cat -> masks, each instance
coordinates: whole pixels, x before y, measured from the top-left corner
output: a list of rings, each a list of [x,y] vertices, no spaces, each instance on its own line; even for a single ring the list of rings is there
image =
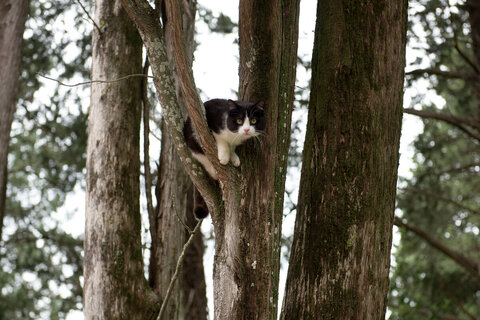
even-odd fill
[[[217,147],[219,161],[222,165],[226,165],[230,162],[236,167],[240,166],[240,160],[238,156],[235,152],[236,147],[251,138],[258,136],[265,133],[266,120],[263,108],[264,102],[253,103],[221,99],[213,99],[204,103],[206,115],[207,123],[215,139]],[[212,164],[205,155],[196,138],[190,118],[187,118],[183,130],[185,140],[194,158],[200,162],[207,172],[214,180],[218,180],[218,175]],[[195,187],[194,202],[194,215],[199,220],[205,218],[208,214],[208,209],[205,202]]]

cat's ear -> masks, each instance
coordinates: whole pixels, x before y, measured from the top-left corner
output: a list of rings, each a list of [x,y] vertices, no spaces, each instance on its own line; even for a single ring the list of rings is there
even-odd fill
[[[228,100],[229,111],[230,110],[236,109],[237,107],[236,103],[233,100],[229,99]]]
[[[255,106],[262,109],[264,108],[265,103],[262,99],[262,101],[260,101],[256,103],[255,102]]]

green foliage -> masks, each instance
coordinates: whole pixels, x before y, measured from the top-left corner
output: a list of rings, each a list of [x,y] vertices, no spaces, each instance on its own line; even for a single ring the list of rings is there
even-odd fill
[[[204,7],[199,6],[198,13],[200,17],[209,28],[213,32],[228,34],[233,32],[234,28],[238,27],[238,25],[232,21],[229,17],[221,13],[217,16],[214,15],[212,11]]]
[[[475,261],[480,259],[478,248],[478,219],[480,199],[478,188],[480,184],[480,143],[455,127],[439,120],[423,119],[424,131],[414,142],[415,152],[413,178],[400,180],[400,189],[397,201],[403,220],[426,231],[445,246]],[[389,319],[442,319],[448,316],[463,319],[480,314],[478,293],[480,281],[448,257],[411,232],[401,229],[401,241],[395,256],[396,263],[391,281],[390,300],[392,314]],[[446,70],[472,72],[466,57],[473,60],[473,54],[468,16],[464,6],[448,7],[447,1],[440,0],[432,1],[417,0],[412,3],[409,31],[411,46],[423,46],[425,55],[414,62],[413,67],[426,63],[423,59],[430,61],[430,67]],[[421,105],[423,110],[474,118],[478,113],[479,103],[472,83],[459,79],[448,79],[438,76],[429,77],[431,87],[446,101],[445,106],[432,104],[420,94],[412,100],[415,105]],[[418,78],[408,77],[407,84],[413,88],[417,83]]]
[[[26,24],[22,57],[21,90],[11,136],[9,155],[9,170],[4,238],[0,246],[0,319],[64,319],[69,311],[81,308],[82,290],[80,280],[82,273],[82,239],[76,238],[62,230],[60,222],[61,212],[70,210],[65,203],[67,195],[79,187],[83,187],[84,181],[87,113],[81,97],[85,95],[81,88],[71,90],[41,79],[38,73],[49,74],[62,81],[89,78],[87,58],[91,55],[90,25],[83,20],[84,14],[74,1],[58,1],[32,0],[29,17]]]

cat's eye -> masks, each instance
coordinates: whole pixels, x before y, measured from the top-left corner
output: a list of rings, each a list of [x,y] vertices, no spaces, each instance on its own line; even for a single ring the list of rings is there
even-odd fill
[[[258,121],[255,119],[251,119],[250,123],[251,121],[251,124],[254,124]]]
[[[236,123],[240,125],[244,122],[243,121],[242,119],[237,119]]]

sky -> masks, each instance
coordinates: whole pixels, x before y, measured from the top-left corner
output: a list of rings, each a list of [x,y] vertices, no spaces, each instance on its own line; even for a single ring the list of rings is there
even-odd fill
[[[199,45],[195,53],[194,66],[194,75],[197,86],[201,91],[201,96],[204,101],[213,98],[236,98],[234,93],[238,87],[238,63],[239,57],[238,46],[235,42],[237,37],[236,33],[226,34],[211,33],[204,23],[197,21],[197,34],[196,39]],[[306,60],[310,60],[312,50],[316,15],[316,0],[301,0],[298,55]],[[84,191],[78,186],[75,192],[67,197],[66,205],[57,215],[64,221],[63,225],[67,232],[77,235],[83,234],[83,229],[78,226],[84,226],[85,197]],[[415,137],[422,129],[422,121],[411,115],[404,115],[400,152],[399,176],[409,177],[412,164],[413,149],[411,143]],[[222,13],[230,17],[234,22],[238,22],[238,2],[219,0],[199,0],[198,4],[213,11],[214,16]],[[208,306],[210,311],[210,319],[213,319],[213,289],[212,282],[214,247],[213,241],[208,241],[204,261],[207,283]],[[298,185],[300,178],[300,168],[289,169],[286,185],[293,190],[292,199],[296,202]],[[299,120],[302,124],[302,129],[296,138],[302,142],[305,130],[307,111],[297,108],[293,115],[293,120]],[[411,97],[416,93],[412,90],[428,92],[427,83],[420,82],[417,88],[406,90],[404,100],[404,107],[411,107]],[[307,88],[310,75],[303,67],[297,67],[297,86]],[[294,214],[290,214],[285,218],[282,229],[284,237],[292,235],[295,218]],[[287,261],[283,260],[280,278],[279,311],[283,295],[283,289],[288,266]],[[414,60],[418,53],[407,47],[407,65]],[[212,227],[210,217],[202,225],[203,233],[211,233]],[[151,154],[158,154],[159,142],[152,137]],[[69,315],[68,320],[76,320],[83,319],[82,312],[73,312]],[[395,227],[394,242],[398,243],[399,237]],[[434,95],[429,95],[431,100],[440,99]],[[84,104],[88,105],[88,89]],[[48,93],[38,95],[42,98],[48,97]],[[48,81],[44,81],[47,90],[49,86]],[[441,104],[443,101],[435,101]]]

